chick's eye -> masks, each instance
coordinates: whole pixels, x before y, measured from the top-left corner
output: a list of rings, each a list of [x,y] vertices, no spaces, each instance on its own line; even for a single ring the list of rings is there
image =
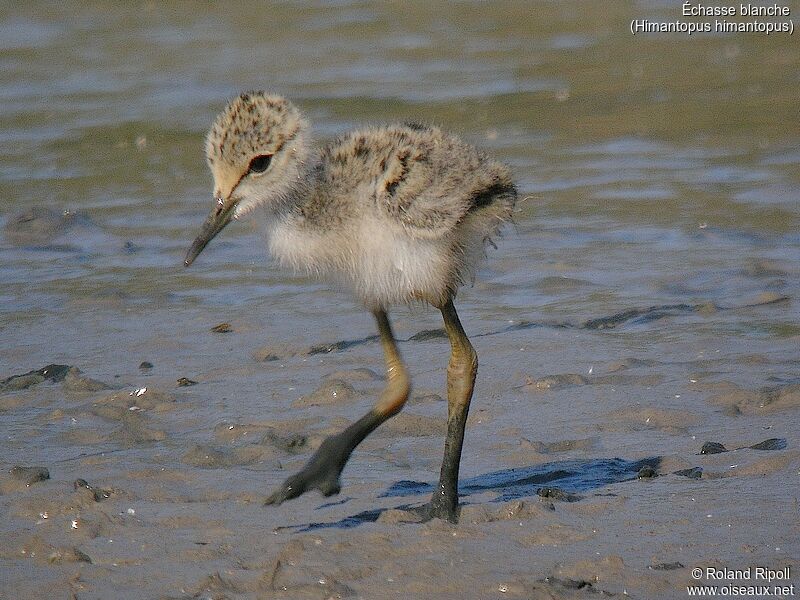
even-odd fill
[[[273,155],[261,155],[252,159],[249,165],[248,173],[262,173],[266,171],[270,164],[271,159]]]

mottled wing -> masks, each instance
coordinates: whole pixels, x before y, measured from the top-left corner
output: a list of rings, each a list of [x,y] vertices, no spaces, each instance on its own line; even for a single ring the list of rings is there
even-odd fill
[[[515,191],[507,168],[483,155],[473,147],[454,137],[444,134],[438,128],[411,124],[391,127],[384,130],[393,140],[377,181],[376,198],[379,208],[414,235],[427,238],[439,238],[454,230],[469,212],[490,204],[499,196],[514,197]]]

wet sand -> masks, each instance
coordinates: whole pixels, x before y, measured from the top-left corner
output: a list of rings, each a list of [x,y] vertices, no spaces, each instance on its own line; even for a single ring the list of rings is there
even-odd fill
[[[324,437],[356,418],[381,388],[380,358],[375,341],[321,355],[299,346],[293,356],[242,365],[237,373],[197,372],[197,385],[185,386],[155,367],[102,382],[72,368],[58,381],[28,376],[6,381],[0,400],[7,415],[29,410],[28,431],[64,449],[61,459],[19,466],[47,468],[47,479],[39,471],[5,472],[0,480],[6,532],[0,545],[7,598],[326,598],[333,597],[550,598],[593,597],[598,592],[643,598],[680,597],[694,567],[794,566],[798,553],[797,489],[800,455],[795,443],[800,387],[796,384],[749,388],[730,380],[744,369],[777,369],[786,359],[777,348],[731,361],[726,348],[696,346],[691,356],[623,356],[595,362],[581,373],[541,375],[527,329],[507,327],[475,337],[484,369],[468,427],[461,487],[464,504],[458,526],[438,521],[423,523],[404,509],[426,502],[440,457],[446,404],[441,396],[441,369],[424,367],[447,360],[445,340],[405,341],[401,346],[420,382],[406,410],[363,443],[344,472],[342,495],[327,499],[310,494],[276,508],[261,506],[267,491],[300,466]],[[200,406],[224,402],[232,387],[247,388],[270,376],[301,383],[278,400],[254,399],[262,418],[207,421]],[[564,326],[540,327],[535,338],[539,345],[563,343],[577,349],[574,365],[583,363],[592,346],[605,346],[607,333],[588,331],[578,337]],[[726,452],[701,453],[705,442],[718,442]],[[410,337],[412,319],[402,319],[398,335]],[[775,303],[744,309],[768,315]],[[630,322],[618,324],[618,331],[637,336]],[[667,327],[678,330],[686,324],[677,316]]]
[[[800,561],[800,266],[800,160],[796,134],[799,49],[792,36],[629,35],[631,18],[675,20],[680,4],[565,2],[460,5],[457,16],[435,3],[400,3],[209,4],[194,12],[159,3],[116,5],[26,3],[0,9],[0,426],[0,595],[1,600],[348,598],[686,598],[693,568],[789,568],[795,585]],[[235,223],[186,271],[181,258],[212,202],[201,142],[211,119],[228,98],[242,89],[266,87],[284,93],[307,111],[321,140],[360,124],[417,118],[456,132],[511,165],[522,194],[516,218],[456,305],[481,359],[461,468],[461,523],[418,522],[408,509],[426,502],[439,471],[446,417],[445,376],[448,348],[437,312],[417,305],[390,314],[415,385],[410,403],[359,447],[343,473],[341,495],[325,499],[312,493],[278,507],[262,506],[270,491],[305,462],[325,437],[346,427],[369,408],[382,387],[383,362],[371,317],[341,291],[270,265],[257,227]]]

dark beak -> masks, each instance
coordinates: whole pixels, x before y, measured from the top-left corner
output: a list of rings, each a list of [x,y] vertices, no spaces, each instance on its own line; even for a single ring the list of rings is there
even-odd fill
[[[219,199],[215,208],[209,215],[203,225],[199,234],[188,251],[183,264],[187,267],[191,265],[195,259],[212,239],[232,220],[236,202],[221,202]]]

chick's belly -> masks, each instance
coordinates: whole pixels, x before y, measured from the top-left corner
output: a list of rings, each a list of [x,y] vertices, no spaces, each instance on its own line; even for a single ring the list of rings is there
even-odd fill
[[[451,285],[453,269],[452,256],[440,240],[422,240],[405,238],[384,230],[366,238],[360,254],[358,268],[352,273],[355,286],[362,297],[382,305],[417,300],[424,300],[435,303],[442,299]]]

